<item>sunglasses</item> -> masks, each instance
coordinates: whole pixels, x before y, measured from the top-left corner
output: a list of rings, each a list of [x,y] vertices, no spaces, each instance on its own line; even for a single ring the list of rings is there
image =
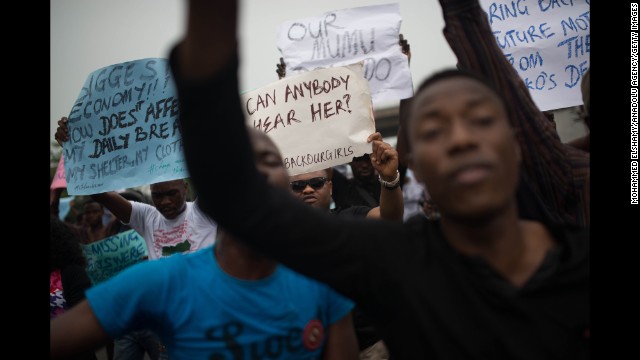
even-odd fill
[[[323,187],[327,180],[326,178],[322,177],[316,177],[306,180],[301,180],[290,182],[291,188],[294,192],[301,192],[305,189],[307,185],[311,186],[314,190],[318,190]]]

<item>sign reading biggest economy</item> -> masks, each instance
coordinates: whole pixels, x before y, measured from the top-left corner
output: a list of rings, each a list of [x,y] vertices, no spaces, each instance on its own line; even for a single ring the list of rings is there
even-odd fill
[[[487,14],[496,40],[508,60],[520,75],[538,107],[543,111],[574,106],[582,104],[580,83],[584,74],[589,69],[590,45],[590,0],[481,0],[482,7]]]
[[[167,59],[150,58],[109,66],[95,71],[89,75],[68,117],[68,127],[69,141],[64,143],[65,170],[68,194],[85,195],[188,177],[182,150],[182,140],[178,120],[178,99]]]
[[[278,147],[283,157],[283,162],[290,175],[295,175],[315,171],[350,162],[353,158],[371,152],[371,144],[366,142],[369,135],[375,132],[372,104],[368,84],[364,77],[363,65],[359,63],[354,65],[317,70],[282,79],[267,86],[242,95],[241,100],[248,125],[266,133]]]
[[[407,56],[402,53],[399,43],[399,33],[402,20],[399,10],[399,4],[390,4],[362,7],[328,12],[319,16],[284,22],[279,28],[277,45],[282,54],[287,67],[285,75],[289,76],[315,69],[347,65],[362,61],[364,62],[364,77],[368,80],[374,103],[384,100],[395,100],[407,98],[413,95],[411,76]]]

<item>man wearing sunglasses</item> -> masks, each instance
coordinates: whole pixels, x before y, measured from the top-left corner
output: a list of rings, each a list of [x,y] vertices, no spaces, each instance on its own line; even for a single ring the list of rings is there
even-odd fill
[[[375,144],[376,157],[375,161],[367,155],[370,165],[378,174],[380,198],[375,200],[381,204],[375,207],[371,206],[358,205],[345,208],[338,206],[334,213],[351,216],[383,219],[402,222],[404,209],[402,193],[399,183],[398,162],[398,153],[390,144],[383,142],[381,134],[377,132],[369,136],[367,142]],[[326,211],[330,210],[333,187],[332,179],[333,173],[332,168],[321,170],[289,177],[293,194],[300,199],[313,207]]]
[[[399,186],[398,159],[398,153],[390,144],[383,142],[381,134],[377,132],[368,137],[368,142],[374,142],[377,161],[372,160],[367,153],[371,168],[379,173],[380,205],[375,207],[360,205],[351,206],[347,208],[338,207],[332,213],[342,216],[347,216],[365,218],[380,218],[398,222],[402,222],[403,218],[404,206],[402,192]],[[330,212],[333,185],[332,181],[333,169],[330,168],[298,175],[290,176],[290,187],[293,194],[298,198],[313,207],[326,212]],[[383,359],[388,358],[388,351],[377,332],[372,322],[357,306],[354,310],[353,322],[358,342],[361,359]]]

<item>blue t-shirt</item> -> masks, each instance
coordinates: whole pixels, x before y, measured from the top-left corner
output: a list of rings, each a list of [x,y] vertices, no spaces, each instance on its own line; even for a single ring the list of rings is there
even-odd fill
[[[115,339],[131,331],[147,328],[158,334],[167,349],[172,360],[187,359],[249,359],[258,358],[281,359],[318,359],[321,355],[328,327],[348,314],[355,304],[339,295],[325,285],[296,273],[280,264],[268,278],[257,280],[241,280],[231,277],[219,268],[211,246],[194,253],[174,255],[170,257],[134,265],[116,276],[88,290],[86,296],[91,308],[105,331]]]

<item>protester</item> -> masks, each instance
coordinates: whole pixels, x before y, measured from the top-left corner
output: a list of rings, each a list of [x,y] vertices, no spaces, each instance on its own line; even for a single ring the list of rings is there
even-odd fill
[[[503,100],[503,94],[478,76],[458,70],[437,73],[422,84],[412,102],[408,131],[412,150],[411,165],[417,176],[428,184],[430,194],[440,209],[441,220],[417,219],[404,225],[389,222],[337,218],[310,208],[280,189],[269,185],[254,167],[239,97],[236,30],[237,8],[235,1],[212,2],[192,0],[189,4],[186,35],[169,56],[180,99],[180,118],[186,162],[204,210],[233,236],[299,272],[326,283],[351,298],[373,318],[392,356],[402,359],[499,358],[589,358],[589,237],[586,229],[519,219],[516,198],[520,164],[532,155],[520,147],[511,123],[517,104]],[[476,2],[458,8],[467,23],[489,25]],[[220,156],[212,156],[208,134],[225,134],[215,146]],[[233,182],[219,175],[219,168],[235,175]]]
[[[458,67],[484,76],[498,91],[510,105],[507,109],[512,126],[519,130],[516,134],[522,153],[522,181],[527,188],[523,192],[522,201],[533,203],[542,200],[542,211],[549,220],[560,224],[564,223],[585,226],[589,226],[590,159],[589,154],[561,142],[554,126],[535,105],[528,90],[516,71],[503,54],[495,39],[485,13],[481,8],[477,0],[440,0],[443,9],[445,24],[444,34],[458,60]]]
[[[363,206],[351,206],[345,209],[341,208],[333,209],[332,213],[340,216],[381,219],[401,222],[403,218],[403,202],[402,193],[399,186],[398,161],[397,152],[387,143],[383,142],[381,134],[377,132],[369,136],[368,141],[378,149],[375,158],[380,159],[384,157],[384,161],[371,161],[371,165],[380,175],[381,180],[385,178],[387,182],[397,182],[394,186],[389,187],[381,184],[380,206],[375,207]],[[330,168],[289,177],[292,194],[305,203],[324,212],[329,212],[331,205],[333,169]],[[370,319],[360,308],[354,308],[353,321],[356,333],[361,360],[377,360],[388,359],[388,352]]]
[[[216,224],[201,211],[197,202],[187,202],[188,183],[183,179],[156,183],[150,185],[151,195],[154,206],[134,201],[129,201],[116,192],[108,192],[92,195],[92,198],[101,203],[106,207],[123,223],[136,230],[145,240],[148,249],[149,259],[156,259],[176,253],[191,252],[212,245],[215,239]],[[64,117],[58,122],[59,126],[55,135],[56,140],[61,144],[68,140],[68,119]]]
[[[83,226],[79,229],[81,242],[84,244],[89,244],[104,239],[113,235],[117,234],[117,218],[105,225],[103,222],[104,210],[103,205],[94,200],[89,198],[83,205]]]
[[[50,318],[52,319],[62,315],[69,309],[79,303],[85,298],[84,291],[91,287],[91,282],[85,271],[86,263],[78,238],[74,232],[56,216],[52,215],[50,217],[50,298]],[[84,351],[71,359],[96,359],[94,351]]]
[[[384,157],[384,161],[375,162],[371,160],[371,168],[381,175],[376,180],[378,187],[384,189],[379,191],[381,195],[375,202],[381,205],[373,206],[360,205],[334,208],[334,213],[342,215],[351,215],[359,217],[378,218],[394,221],[401,221],[403,217],[403,203],[402,192],[399,186],[399,181],[397,153],[388,143],[383,142],[381,134],[377,132],[368,137],[367,142],[375,143],[378,150],[378,158]],[[289,177],[293,194],[306,203],[325,212],[330,210],[333,188],[333,180],[337,175],[332,168],[322,170]]]
[[[149,328],[158,334],[167,346],[170,359],[221,359],[234,358],[311,359],[322,358],[328,360],[357,359],[357,345],[350,314],[353,304],[324,285],[300,275],[253,251],[221,230],[214,248],[207,248],[195,253],[175,256],[137,265],[90,290],[85,301],[51,324],[51,358],[59,358],[81,350],[94,348],[111,336],[115,337],[138,328]],[[252,137],[255,158],[261,174],[269,183],[280,188],[288,188],[288,178],[279,152],[275,146],[263,133],[253,130]]]

